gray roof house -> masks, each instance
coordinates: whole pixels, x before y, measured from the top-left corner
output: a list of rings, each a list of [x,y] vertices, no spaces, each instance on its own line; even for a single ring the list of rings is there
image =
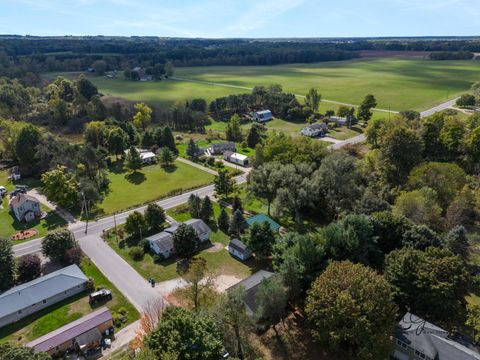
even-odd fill
[[[270,120],[274,118],[273,117],[272,112],[269,110],[260,110],[262,111],[257,111],[252,113],[252,116],[253,120],[262,123]]]
[[[165,229],[161,232],[146,238],[149,244],[151,251],[158,255],[162,255],[166,259],[173,255],[174,251],[173,236],[176,231],[181,223],[177,223]],[[206,223],[200,219],[191,219],[184,222],[184,224],[191,226],[197,234],[201,242],[209,241],[210,237],[210,229]]]
[[[252,256],[252,253],[245,243],[238,239],[233,239],[229,242],[228,246],[228,250],[231,255],[243,261],[247,260],[248,259]]]
[[[305,127],[301,129],[300,133],[305,136],[312,137],[322,136],[327,132],[328,126],[324,123],[320,123],[316,124],[312,124]]]
[[[108,308],[103,307],[95,311],[53,331],[26,344],[27,347],[33,348],[35,353],[45,352],[53,356],[57,354],[73,348],[77,348],[84,350],[99,345],[103,337],[103,333],[113,327],[113,318],[111,313]]]
[[[395,333],[395,345],[393,358],[399,360],[415,360],[419,359],[432,360],[480,360],[480,354],[475,350],[465,346],[449,338],[449,333],[445,330],[417,316],[407,312],[397,326]]]
[[[247,310],[247,314],[251,316],[254,314],[257,308],[256,300],[255,299],[258,287],[263,280],[269,278],[275,274],[264,270],[260,270],[249,277],[234,285],[230,287],[227,291],[237,288],[242,287],[245,291],[245,303]]]
[[[14,215],[18,221],[24,221],[28,222],[32,221],[36,218],[40,217],[42,213],[41,214],[40,202],[34,197],[23,193],[19,193],[11,199],[9,205],[9,209]]]
[[[13,323],[23,318],[40,310],[79,293],[85,290],[88,278],[80,269],[77,265],[71,265],[21,285],[14,287],[0,295],[0,327]]]
[[[165,231],[159,233],[146,238],[149,244],[150,248],[154,253],[158,255],[162,255],[164,259],[168,258],[172,255],[174,251],[173,238],[173,233]]]
[[[236,147],[234,142],[218,142],[216,143],[212,143],[208,146],[207,151],[211,153],[213,155],[218,154],[222,154],[226,151],[236,152]]]
[[[207,224],[202,220],[200,219],[191,219],[184,222],[185,224],[190,226],[194,229],[198,236],[201,242],[209,241],[210,237],[210,233],[211,231]]]

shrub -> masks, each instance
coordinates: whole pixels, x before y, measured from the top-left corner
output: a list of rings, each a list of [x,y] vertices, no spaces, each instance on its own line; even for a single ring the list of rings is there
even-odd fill
[[[215,157],[208,157],[207,161],[208,165],[213,166],[215,165]]]
[[[90,292],[93,292],[95,289],[95,283],[93,278],[91,277],[89,277],[87,282],[86,283],[86,290]]]
[[[83,254],[81,248],[79,247],[73,247],[75,248],[68,249],[65,253],[64,259],[64,263],[70,265],[75,264],[79,265],[81,262]]]
[[[164,260],[165,260],[164,256],[161,254],[154,254],[153,256],[153,260],[156,264],[160,263]]]
[[[133,260],[137,261],[142,259],[144,255],[144,250],[142,247],[138,246],[132,246],[129,251],[129,255]]]
[[[208,160],[208,157],[205,155],[201,155],[203,156],[199,156],[198,159],[199,162],[204,163]]]

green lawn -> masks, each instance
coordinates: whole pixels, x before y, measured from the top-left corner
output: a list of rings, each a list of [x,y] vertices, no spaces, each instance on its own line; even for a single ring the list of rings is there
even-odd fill
[[[183,192],[188,189],[192,189],[206,185],[213,181],[213,175],[196,168],[180,162],[175,162],[174,166],[164,169],[158,164],[144,167],[136,173],[130,173],[126,171],[120,163],[114,164],[109,171],[108,175],[110,180],[109,190],[104,199],[98,206],[101,212],[105,214],[110,214],[116,211],[129,208],[165,197],[174,194]]]
[[[363,131],[361,127],[355,126],[349,129],[349,128],[344,126],[340,126],[335,128],[330,128],[327,135],[333,138],[340,140],[345,140],[351,138],[360,134],[364,132]]]
[[[176,260],[170,259],[162,262],[158,264],[154,263],[152,255],[148,253],[145,254],[142,260],[136,261],[132,259],[128,254],[129,250],[127,246],[120,248],[117,243],[113,234],[109,234],[108,241],[111,247],[146,279],[153,277],[157,283],[178,278],[179,276],[176,271]],[[208,249],[203,249],[195,255],[205,258],[207,262],[209,270],[216,274],[231,275],[241,278],[245,278],[255,271],[257,265],[253,260],[243,263],[231,257],[227,250],[223,249],[216,252],[209,252]],[[219,243],[226,247],[229,241],[229,236],[224,233],[211,224],[211,243]],[[192,217],[184,205],[167,211],[168,214],[178,221],[186,221]],[[214,210],[214,218],[216,219],[220,212],[220,207],[217,203],[213,202]]]
[[[43,219],[33,221],[29,223],[24,222],[20,222],[8,211],[8,196],[5,196],[1,202],[2,207],[0,210],[0,237],[9,238],[20,231],[34,228],[38,231],[37,235],[25,241],[44,236],[48,231],[60,226],[67,224],[59,215],[42,205],[42,211],[47,212],[47,216]],[[0,171],[0,185],[5,186],[9,192],[14,189],[15,185],[7,181],[8,175],[6,171]],[[18,182],[32,188],[40,186],[39,181],[32,179],[26,179]],[[17,244],[23,241],[19,241],[14,243]]]
[[[25,318],[18,322],[0,329],[0,342],[9,341],[24,343],[33,340],[73,321],[91,312],[98,307],[105,305],[114,313],[123,308],[127,311],[126,317],[124,321],[117,329],[117,330],[131,323],[139,318],[139,313],[102,273],[98,269],[88,258],[84,258],[81,265],[82,271],[89,277],[93,278],[97,288],[102,287],[110,289],[113,295],[113,299],[105,304],[91,306],[88,301],[88,292],[82,293],[51,306]]]

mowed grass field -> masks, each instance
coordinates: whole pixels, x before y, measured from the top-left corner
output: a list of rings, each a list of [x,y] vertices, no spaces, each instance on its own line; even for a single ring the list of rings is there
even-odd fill
[[[104,199],[98,206],[100,210],[103,214],[108,214],[156,200],[169,195],[202,186],[213,182],[214,176],[206,172],[180,162],[175,162],[174,165],[166,169],[157,164],[146,166],[134,173],[128,172],[121,163],[112,166],[108,173],[110,182],[108,191]]]
[[[473,82],[480,80],[480,61],[435,61],[415,59],[380,58],[310,64],[297,64],[270,66],[228,66],[177,68],[174,76],[199,82],[168,80],[152,82],[135,82],[123,80],[121,75],[116,79],[108,79],[104,77],[91,77],[103,94],[122,97],[136,101],[145,101],[157,105],[167,105],[175,102],[200,97],[210,100],[214,98],[233,94],[249,92],[245,87],[250,88],[256,85],[281,84],[285,91],[303,95],[312,87],[318,88],[324,99],[354,104],[359,104],[367,93],[372,93],[377,97],[379,108],[401,111],[406,109],[425,110],[467,91]],[[322,109],[336,109],[334,104],[322,103]],[[204,82],[228,85],[226,86],[208,84]]]

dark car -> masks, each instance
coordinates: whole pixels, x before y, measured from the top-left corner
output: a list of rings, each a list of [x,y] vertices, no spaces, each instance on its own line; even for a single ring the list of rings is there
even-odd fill
[[[89,295],[89,304],[93,304],[104,301],[108,301],[112,299],[112,294],[110,290],[105,289],[101,289],[94,292]]]

